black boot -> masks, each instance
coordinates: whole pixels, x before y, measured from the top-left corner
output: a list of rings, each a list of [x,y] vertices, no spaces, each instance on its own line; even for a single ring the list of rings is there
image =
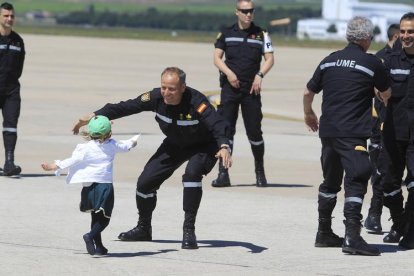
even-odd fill
[[[393,227],[395,226],[392,226],[391,229],[387,235],[383,238],[383,242],[386,243],[398,243],[400,240],[401,236]]]
[[[393,223],[389,232],[383,239],[384,244],[385,243],[398,243],[403,233],[403,229],[404,227],[402,223],[402,219],[403,215],[399,212],[393,212],[393,210],[390,210]]]
[[[183,232],[182,249],[198,249],[197,238],[196,240],[195,230],[195,226],[196,214],[188,212],[186,212],[185,215],[185,219],[183,225]]]
[[[400,246],[406,249],[414,249],[414,224],[411,222],[407,232],[403,237],[399,243],[399,247]]]
[[[220,159],[219,162],[219,173],[217,179],[213,180],[212,182],[212,186],[215,187],[227,187],[231,186],[230,178],[229,177],[228,170],[222,165],[222,161]]]
[[[6,160],[3,169],[3,175],[6,176],[12,176],[17,175],[21,173],[21,168],[18,166],[14,164],[14,152],[12,151],[6,151]]]
[[[397,194],[392,196],[388,196],[384,197],[384,205],[389,208],[390,213],[393,224],[389,232],[382,240],[386,243],[398,243],[404,231],[403,219],[404,213],[404,207],[403,205],[404,199],[401,191]]]
[[[195,233],[195,229],[183,229],[183,236],[182,245],[182,249],[198,249],[198,246]]]
[[[414,249],[414,195],[414,190],[413,192],[414,187],[409,189],[409,194],[405,205],[403,217],[402,218],[404,221],[403,237],[399,243],[399,247],[400,246],[407,249]]]
[[[344,239],[340,237],[333,232],[331,228],[331,218],[319,218],[319,222],[318,231],[316,235],[315,246],[316,247],[342,247],[343,241]]]
[[[256,181],[256,186],[259,187],[265,187],[268,185],[267,180],[265,176],[263,161],[255,161],[255,165]]]
[[[140,218],[136,227],[126,232],[123,232],[119,234],[118,238],[123,241],[151,241],[152,239],[152,235],[151,218],[146,218],[144,219]]]
[[[371,256],[377,256],[381,254],[378,248],[373,247],[366,243],[366,242],[360,235],[360,231],[362,226],[359,220],[355,219],[348,219],[344,221],[346,228],[344,241],[342,247],[342,252],[351,254],[355,254]]]
[[[364,226],[367,230],[369,233],[382,234],[381,216],[383,203],[382,205],[382,199],[378,199],[373,196],[371,200],[371,203],[367,218],[365,219]]]
[[[364,227],[366,228],[369,233],[382,234],[381,217],[381,216],[373,214],[368,214],[368,216],[366,219],[364,223]]]

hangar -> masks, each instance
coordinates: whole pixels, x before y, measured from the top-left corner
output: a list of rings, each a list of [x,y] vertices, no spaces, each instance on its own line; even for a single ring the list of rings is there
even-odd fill
[[[375,41],[387,41],[387,29],[390,24],[398,23],[402,15],[410,11],[414,11],[414,6],[410,5],[393,3],[387,3],[361,2],[358,0],[323,0],[322,5],[322,18],[318,18],[302,19],[297,22],[297,39],[331,40],[345,40],[346,28],[347,21],[356,16],[362,16],[370,18],[374,24],[381,32],[375,37]]]

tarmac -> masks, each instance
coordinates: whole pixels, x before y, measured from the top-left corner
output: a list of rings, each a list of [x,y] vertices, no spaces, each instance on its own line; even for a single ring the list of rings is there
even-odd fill
[[[108,103],[134,98],[160,84],[160,72],[167,66],[178,66],[187,72],[187,85],[210,95],[218,94],[218,72],[213,63],[213,44],[150,41],[34,35],[24,35],[27,53],[22,82],[22,108],[18,131],[16,162],[23,170],[19,177],[0,177],[0,211],[1,215],[0,258],[0,275],[347,275],[412,275],[412,262],[414,251],[404,250],[395,244],[383,244],[381,235],[368,234],[364,228],[361,233],[366,240],[381,250],[381,256],[372,257],[343,254],[340,248],[314,248],[314,241],[317,228],[317,191],[322,179],[320,164],[320,142],[317,134],[308,132],[303,122],[302,93],[306,83],[321,59],[332,51],[328,49],[280,48],[275,44],[275,66],[263,81],[263,128],[266,145],[265,166],[269,187],[259,188],[255,186],[254,163],[241,118],[238,122],[233,158],[234,164],[230,172],[232,186],[227,188],[212,188],[211,181],[217,176],[217,167],[203,179],[204,194],[197,219],[196,230],[199,246],[198,250],[181,250],[183,213],[181,177],[184,167],[178,170],[158,190],[158,204],[153,216],[153,242],[122,242],[117,239],[118,234],[135,226],[138,218],[135,203],[135,190],[136,180],[146,162],[155,151],[164,138],[154,119],[154,113],[148,112],[116,120],[113,129],[115,139],[125,139],[142,132],[137,148],[117,156],[114,167],[115,206],[110,224],[103,233],[103,241],[110,255],[99,257],[87,254],[82,237],[90,228],[90,215],[79,212],[81,185],[66,185],[64,176],[58,176],[41,170],[40,163],[68,157],[82,138],[71,134],[71,128],[80,116],[93,111]],[[343,195],[341,191],[334,214],[333,229],[339,235],[344,235],[343,214]],[[384,233],[390,229],[389,212],[385,207],[382,218]],[[367,214],[371,193],[370,187],[363,204],[363,215]],[[314,109],[320,111],[320,95],[315,98]]]

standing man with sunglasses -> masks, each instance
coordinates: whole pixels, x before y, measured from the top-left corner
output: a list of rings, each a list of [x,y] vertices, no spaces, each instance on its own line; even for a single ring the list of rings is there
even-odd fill
[[[3,138],[5,153],[5,161],[3,169],[0,169],[0,175],[11,176],[20,174],[21,168],[14,164],[14,153],[17,140],[17,126],[20,113],[21,102],[20,91],[20,86],[19,79],[22,73],[25,57],[25,49],[23,39],[15,32],[12,29],[15,19],[14,7],[9,3],[5,2],[0,5],[0,107],[3,117]]]
[[[233,142],[236,129],[236,123],[240,105],[246,131],[251,147],[255,161],[256,184],[259,188],[267,186],[267,182],[264,170],[264,142],[261,127],[261,122],[263,117],[261,109],[261,92],[262,80],[272,67],[274,62],[272,42],[267,32],[253,23],[254,15],[254,5],[252,0],[237,0],[237,6],[235,12],[238,19],[236,24],[221,30],[215,43],[214,60],[215,66],[219,69],[220,73],[221,98],[218,110],[230,123],[232,128],[232,137],[230,147],[233,148]],[[225,187],[231,185],[228,170],[219,164],[219,173],[217,179],[213,181],[212,187]],[[263,55],[265,61],[261,63]],[[225,54],[225,60],[222,59]]]

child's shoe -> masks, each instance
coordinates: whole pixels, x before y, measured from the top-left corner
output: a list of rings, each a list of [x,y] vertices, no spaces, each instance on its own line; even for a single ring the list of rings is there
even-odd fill
[[[95,255],[107,255],[108,253],[108,249],[103,246],[96,246]]]
[[[96,252],[95,245],[92,238],[90,236],[88,232],[87,234],[83,235],[83,238],[85,242],[87,252],[91,255],[95,255]]]

